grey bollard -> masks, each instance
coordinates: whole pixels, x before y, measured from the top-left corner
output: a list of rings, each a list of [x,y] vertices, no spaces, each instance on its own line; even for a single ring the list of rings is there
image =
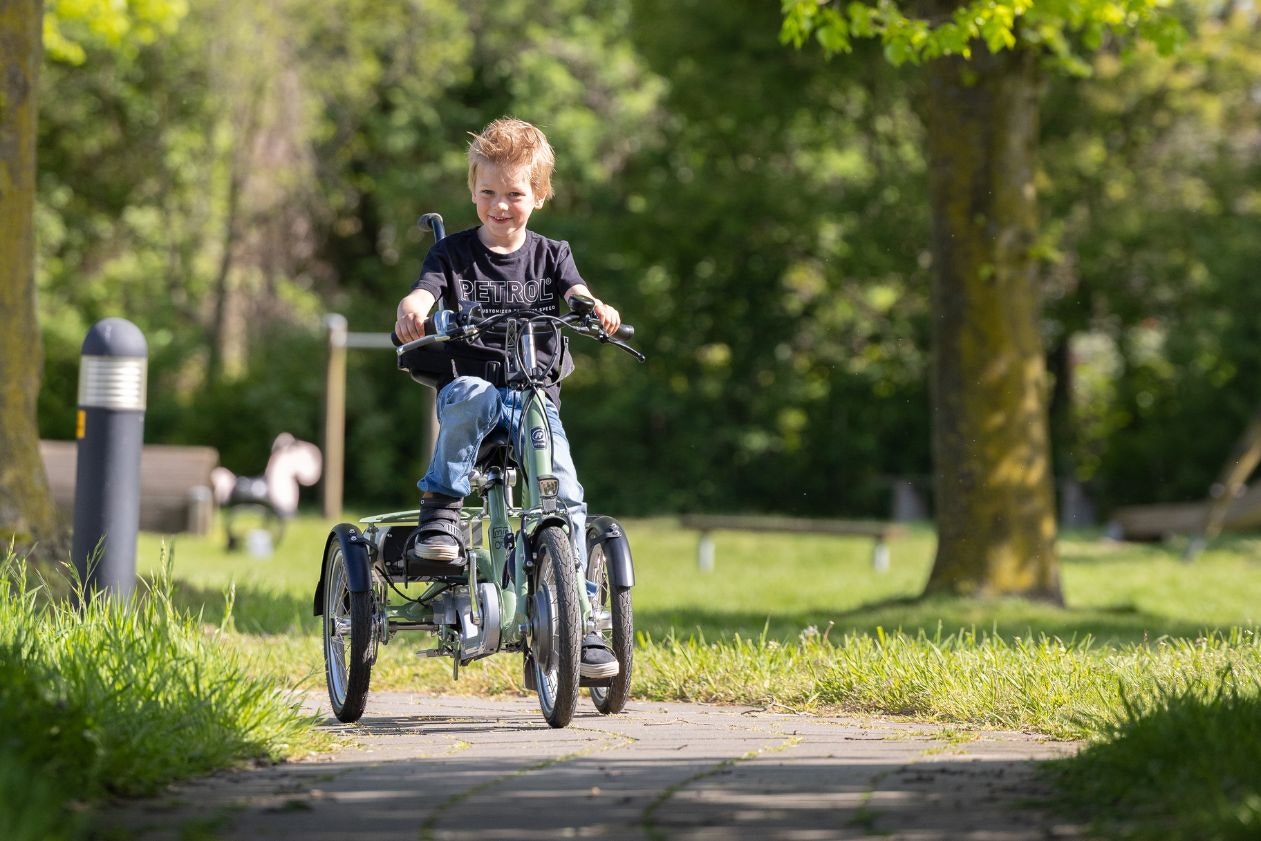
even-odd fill
[[[132,323],[122,318],[108,318],[94,324],[82,344],[76,427],[77,451],[72,559],[85,586],[84,597],[90,599],[96,591],[107,591],[126,599],[134,590],[136,545],[139,522],[140,472],[147,379],[147,343],[141,331]]]

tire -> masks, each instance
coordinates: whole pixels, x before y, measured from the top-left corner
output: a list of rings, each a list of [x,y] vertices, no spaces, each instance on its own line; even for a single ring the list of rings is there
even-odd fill
[[[531,661],[541,710],[549,725],[556,728],[568,726],[574,713],[578,697],[581,643],[581,613],[577,595],[577,573],[570,542],[565,532],[557,526],[545,526],[533,538],[535,567],[533,575],[531,601]]]
[[[609,579],[603,544],[595,543],[589,549],[587,578],[597,585],[598,591],[592,606],[597,614],[597,628],[609,644],[619,663],[619,671],[607,687],[590,687],[590,694],[597,710],[606,715],[619,713],[624,709],[629,697],[633,660],[634,638],[631,588],[614,586]],[[601,614],[608,614],[608,619],[601,622]],[[608,627],[602,627],[606,620]]]
[[[323,635],[327,683],[332,710],[337,719],[346,723],[356,722],[365,710],[375,650],[373,635],[372,592],[353,592],[349,591],[347,566],[340,542],[331,540],[325,556],[325,581],[323,613]]]

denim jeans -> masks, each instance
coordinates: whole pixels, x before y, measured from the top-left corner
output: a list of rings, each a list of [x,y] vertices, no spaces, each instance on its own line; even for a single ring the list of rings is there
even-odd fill
[[[528,431],[522,430],[524,393],[506,388],[498,388],[477,377],[459,377],[442,388],[437,395],[436,407],[440,427],[430,468],[417,485],[423,491],[463,498],[471,492],[470,477],[481,441],[496,428],[506,429],[520,453],[523,436],[528,437]],[[583,489],[578,481],[568,440],[555,405],[550,400],[544,399],[545,411],[552,433],[553,474],[559,481],[558,499],[567,509],[573,528],[573,542],[582,573],[586,570],[585,522],[587,511]]]

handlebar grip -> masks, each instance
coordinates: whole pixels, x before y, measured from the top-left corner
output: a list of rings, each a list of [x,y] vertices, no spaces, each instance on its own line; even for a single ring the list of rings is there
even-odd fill
[[[425,318],[423,324],[424,336],[433,336],[436,332],[433,315]],[[391,331],[390,336],[390,340],[396,349],[405,343],[395,331]]]
[[[624,340],[633,338],[636,330],[632,324],[622,323],[613,338]]]

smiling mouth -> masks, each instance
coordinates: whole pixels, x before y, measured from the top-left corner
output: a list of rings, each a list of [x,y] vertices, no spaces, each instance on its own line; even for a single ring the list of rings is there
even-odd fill
[[[489,217],[491,221],[501,224],[505,224],[511,222],[511,217],[497,217],[493,215]]]

